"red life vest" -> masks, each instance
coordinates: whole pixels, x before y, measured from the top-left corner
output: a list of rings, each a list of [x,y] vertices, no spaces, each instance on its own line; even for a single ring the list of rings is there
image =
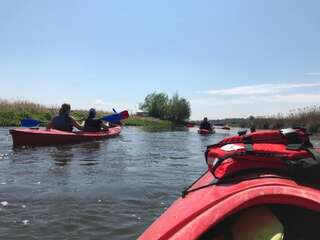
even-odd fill
[[[259,131],[248,134],[240,134],[236,136],[232,136],[224,139],[219,142],[219,143],[214,145],[222,145],[220,146],[230,143],[242,143],[251,142],[249,141],[256,143],[265,143],[288,144],[293,144],[295,143],[300,144],[302,143],[309,142],[309,135],[305,130],[305,129],[298,128],[300,129],[295,129],[287,128],[289,129],[273,130],[269,130]]]
[[[282,130],[274,130],[260,131],[244,135],[226,138],[214,145],[208,146],[205,156],[209,169],[214,175],[218,179],[237,174],[246,171],[268,170],[269,171],[281,171],[300,177],[311,172],[316,176],[320,175],[320,149],[314,149],[309,140],[309,135],[302,129],[284,129]]]

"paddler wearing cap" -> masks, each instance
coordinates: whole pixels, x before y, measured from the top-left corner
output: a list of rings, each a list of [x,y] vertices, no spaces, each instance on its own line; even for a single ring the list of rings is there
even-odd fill
[[[108,126],[107,123],[106,123],[100,119],[96,119],[96,110],[93,108],[91,108],[88,113],[88,116],[86,120],[85,119],[84,129],[85,131],[89,131],[94,132],[104,130],[108,130]]]

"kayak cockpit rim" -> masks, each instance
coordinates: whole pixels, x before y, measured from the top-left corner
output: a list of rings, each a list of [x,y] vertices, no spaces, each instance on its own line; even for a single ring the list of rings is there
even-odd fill
[[[198,178],[190,185],[185,188],[181,193],[182,198],[186,197],[190,193],[205,188],[216,185],[233,184],[238,182],[256,179],[267,178],[275,178],[292,180],[296,182],[301,185],[311,187],[316,189],[320,189],[320,182],[303,181],[303,179],[296,179],[287,173],[280,170],[270,169],[255,170],[249,169],[251,170],[245,170],[233,175],[225,177],[220,179],[213,177],[213,179],[208,183],[198,187],[193,187],[203,176],[209,173],[210,175],[210,170],[207,170]]]

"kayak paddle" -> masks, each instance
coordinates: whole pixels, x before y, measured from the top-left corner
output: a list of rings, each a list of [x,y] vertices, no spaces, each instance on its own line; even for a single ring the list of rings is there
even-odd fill
[[[112,123],[118,123],[123,119],[125,119],[129,117],[129,114],[127,110],[117,113],[105,116],[99,119]],[[31,118],[21,119],[21,126],[24,127],[34,127],[40,124],[41,123],[45,123],[45,122],[37,120]]]
[[[24,127],[34,127],[40,124],[40,123],[44,123],[43,121],[39,121],[34,119],[28,118],[21,120],[21,126]]]
[[[99,119],[112,123],[118,123],[123,119],[125,119],[129,117],[129,114],[127,110],[123,111],[119,113],[117,113],[110,115],[108,115]]]

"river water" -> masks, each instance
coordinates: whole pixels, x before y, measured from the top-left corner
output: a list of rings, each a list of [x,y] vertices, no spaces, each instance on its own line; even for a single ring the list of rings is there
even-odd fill
[[[216,134],[209,136],[201,136],[196,133],[196,129],[185,129],[166,131],[152,131],[137,127],[125,127],[119,137],[96,142],[91,142],[71,145],[12,149],[12,141],[7,128],[0,128],[0,239],[136,239],[180,194],[184,187],[192,183],[206,168],[204,157],[204,152],[207,145],[212,144],[225,137],[236,133],[235,129],[230,131],[218,130]]]

